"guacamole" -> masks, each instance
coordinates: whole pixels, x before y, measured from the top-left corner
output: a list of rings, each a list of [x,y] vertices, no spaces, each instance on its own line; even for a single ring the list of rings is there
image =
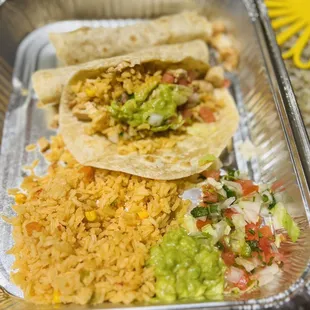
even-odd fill
[[[224,286],[224,278],[225,266],[221,258],[219,250],[215,247],[208,244],[206,240],[189,236],[184,229],[177,229],[169,232],[165,235],[162,242],[151,249],[151,255],[148,264],[154,267],[156,280],[156,298],[165,302],[172,302],[179,299],[188,300],[218,299],[222,297]]]
[[[123,104],[116,101],[112,101],[109,111],[114,118],[135,128],[144,124],[147,125],[148,129],[154,132],[164,131],[169,129],[176,130],[183,124],[183,119],[177,112],[177,107],[187,102],[188,98],[192,93],[192,89],[186,86],[170,84],[160,84],[156,81],[150,81],[149,83],[145,83],[135,92],[133,97],[128,100]]]

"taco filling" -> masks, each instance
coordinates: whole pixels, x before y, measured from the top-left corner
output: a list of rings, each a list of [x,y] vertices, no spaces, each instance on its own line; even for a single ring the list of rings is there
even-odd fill
[[[121,71],[116,68],[110,68],[95,78],[89,78],[78,82],[71,86],[73,96],[69,104],[73,114],[78,120],[89,123],[86,129],[86,134],[91,135],[98,134],[103,135],[113,143],[117,143],[121,140],[137,140],[148,137],[157,136],[164,136],[170,133],[178,134],[184,132],[187,126],[195,122],[206,123],[216,122],[219,110],[224,106],[223,102],[214,96],[214,88],[224,86],[224,70],[220,67],[212,67],[207,73],[196,70],[186,70],[182,68],[159,68],[149,64],[144,64],[126,68]]]
[[[221,153],[229,143],[232,136],[237,129],[239,116],[233,99],[226,87],[223,68],[219,66],[210,68],[208,61],[208,49],[205,42],[197,41],[157,47],[127,55],[96,61],[85,65],[73,74],[65,85],[62,92],[59,111],[59,128],[67,147],[80,164],[104,169],[115,170],[154,179],[178,179],[205,170]]]

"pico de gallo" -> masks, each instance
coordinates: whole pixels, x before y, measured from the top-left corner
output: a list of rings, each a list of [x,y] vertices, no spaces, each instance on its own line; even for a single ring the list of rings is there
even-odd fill
[[[289,214],[280,199],[279,193],[284,190],[282,182],[278,182],[269,185],[263,184],[256,184],[238,171],[230,171],[223,173],[216,170],[210,170],[202,173],[205,179],[201,184],[200,190],[194,189],[189,190],[184,198],[192,200],[192,205],[185,216],[184,227],[191,236],[205,239],[221,251],[221,258],[226,266],[224,287],[226,293],[237,293],[244,292],[271,282],[283,264],[283,257],[281,253],[281,243],[288,238],[295,243],[300,234],[300,229]]]

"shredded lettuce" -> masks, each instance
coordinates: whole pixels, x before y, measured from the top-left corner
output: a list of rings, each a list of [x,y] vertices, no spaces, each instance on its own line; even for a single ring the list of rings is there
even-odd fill
[[[296,242],[300,234],[300,230],[298,226],[294,221],[287,211],[283,204],[279,202],[275,206],[271,211],[273,217],[275,229],[277,229],[284,228],[293,242]]]
[[[215,156],[211,154],[208,154],[200,158],[198,162],[199,166],[202,166],[210,162],[212,162],[216,160],[216,157]]]
[[[205,207],[196,207],[191,211],[191,215],[196,218],[200,217],[207,216],[210,214],[209,208]]]

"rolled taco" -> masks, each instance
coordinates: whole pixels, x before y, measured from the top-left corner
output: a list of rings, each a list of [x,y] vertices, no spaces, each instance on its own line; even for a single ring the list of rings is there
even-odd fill
[[[81,28],[75,31],[64,33],[51,33],[49,37],[56,50],[58,58],[66,65],[73,65],[86,62],[97,59],[127,54],[137,50],[143,49],[147,46],[155,46],[169,44],[180,43],[197,39],[208,40],[212,32],[212,27],[205,17],[199,15],[195,12],[184,12],[179,14],[161,17],[152,21],[134,24],[125,27],[109,28],[102,27],[96,28]]]
[[[61,99],[59,120],[61,133],[68,148],[76,159],[83,165],[119,171],[154,179],[175,179],[185,177],[205,170],[221,153],[228,144],[238,125],[238,113],[233,99],[221,83],[221,73],[217,72],[219,68],[209,68],[207,47],[201,40],[179,45],[177,49],[172,45],[157,47],[148,53],[141,52],[125,56],[103,60],[94,67],[77,71],[70,79],[64,88]]]
[[[44,105],[55,104],[59,103],[62,91],[64,86],[72,75],[78,71],[96,68],[103,66],[110,61],[102,60],[96,60],[78,65],[51,69],[40,70],[34,73],[32,77],[32,84],[40,102]],[[139,62],[142,57],[147,57],[147,59],[156,61],[159,55],[162,59],[169,58],[168,54],[174,55],[175,62],[179,59],[184,59],[183,55],[190,55],[187,57],[198,59],[205,64],[208,63],[209,57],[208,50],[203,42],[199,40],[188,42],[181,44],[164,45],[160,47],[152,47],[123,56],[115,57],[114,59],[114,63],[127,61],[131,61],[137,58]]]

